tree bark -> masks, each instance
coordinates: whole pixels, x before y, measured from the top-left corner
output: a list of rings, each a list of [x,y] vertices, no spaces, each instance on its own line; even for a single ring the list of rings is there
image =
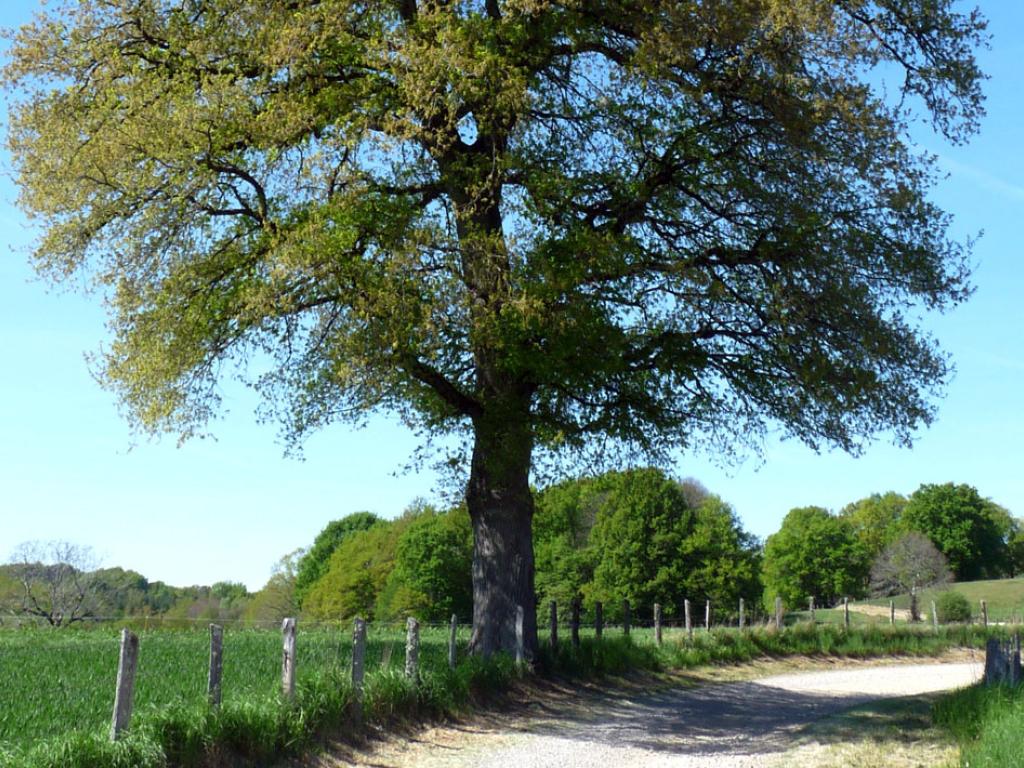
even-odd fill
[[[474,530],[473,581],[473,627],[470,642],[471,650],[486,657],[500,651],[514,653],[516,646],[516,607],[522,606],[524,614],[524,643],[527,664],[532,664],[538,653],[532,536],[533,498],[529,487],[532,441],[527,412],[518,415],[491,412],[474,420],[475,439],[466,499]]]

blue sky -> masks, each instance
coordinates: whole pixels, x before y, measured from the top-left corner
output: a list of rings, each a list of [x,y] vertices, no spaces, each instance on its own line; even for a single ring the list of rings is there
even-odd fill
[[[111,397],[92,380],[84,357],[106,338],[99,298],[49,288],[34,278],[26,254],[33,233],[17,208],[7,155],[0,156],[0,536],[0,561],[22,540],[58,538],[92,546],[108,566],[120,565],[177,585],[236,579],[259,588],[280,556],[310,542],[327,521],[362,508],[393,517],[418,495],[436,501],[438,480],[431,472],[397,474],[415,447],[415,438],[392,420],[377,419],[360,432],[334,426],[308,440],[302,461],[285,457],[274,426],[256,424],[253,396],[237,387],[225,386],[226,415],[212,427],[217,440],[194,441],[178,449],[173,439],[135,444]],[[941,403],[937,422],[909,450],[892,447],[883,436],[859,459],[840,453],[817,454],[793,442],[769,441],[762,458],[753,457],[738,466],[722,467],[700,451],[680,456],[672,470],[678,477],[694,476],[733,505],[749,530],[762,537],[775,531],[789,508],[814,504],[835,509],[873,492],[911,492],[923,483],[964,482],[1024,517],[1024,271],[1020,259],[1024,208],[1024,107],[1020,61],[1024,59],[1024,3],[1003,0],[980,3],[994,37],[991,50],[979,55],[987,73],[988,115],[979,134],[967,147],[951,147],[922,131],[922,147],[937,153],[949,177],[935,190],[934,199],[954,216],[958,237],[985,231],[974,252],[976,293],[966,305],[926,323],[955,361],[958,371]],[[0,9],[0,27],[16,26],[27,20],[38,3],[27,0],[7,0]]]

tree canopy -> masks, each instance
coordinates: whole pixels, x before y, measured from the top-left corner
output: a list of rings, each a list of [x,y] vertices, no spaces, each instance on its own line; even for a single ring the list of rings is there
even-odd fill
[[[1009,521],[1013,521],[1006,510],[980,495],[973,486],[951,483],[943,484],[925,484],[912,494],[903,513],[903,521],[908,530],[914,530],[926,535],[947,558],[951,569],[958,580],[970,580],[1001,577],[1009,568],[1006,536],[1011,534]]]
[[[789,607],[802,606],[809,597],[815,597],[819,605],[831,605],[843,596],[858,597],[864,594],[871,560],[847,519],[831,514],[820,506],[792,509],[784,519],[779,531],[766,539],[763,573],[766,598],[780,596]]]
[[[340,519],[332,521],[319,533],[310,547],[298,560],[294,580],[295,599],[300,606],[314,583],[326,573],[331,556],[344,540],[352,534],[370,528],[381,520],[372,513],[363,511],[351,513]]]
[[[953,142],[970,136],[982,115],[979,71],[972,52],[985,38],[979,13],[958,14],[951,0],[718,0],[714,2],[498,0],[82,0],[52,10],[16,34],[4,78],[15,93],[8,137],[23,204],[42,227],[34,258],[41,271],[59,281],[84,271],[106,292],[113,339],[100,358],[100,375],[141,429],[190,437],[218,411],[220,377],[236,368],[261,388],[291,439],[336,420],[362,421],[369,410],[394,410],[428,435],[459,432],[473,443],[466,498],[475,533],[473,646],[484,652],[513,646],[515,606],[533,607],[530,474],[536,451],[637,449],[656,457],[698,441],[721,448],[758,437],[770,423],[814,446],[828,443],[854,452],[881,430],[904,442],[933,415],[933,398],[949,372],[945,358],[915,321],[913,311],[953,306],[967,296],[968,250],[949,238],[947,215],[927,199],[934,161],[907,142],[907,121],[921,114]],[[877,84],[896,72],[889,100]],[[537,646],[531,619],[526,643]]]

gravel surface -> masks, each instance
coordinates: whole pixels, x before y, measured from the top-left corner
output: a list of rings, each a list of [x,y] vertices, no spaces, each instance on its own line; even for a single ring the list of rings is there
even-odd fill
[[[364,765],[401,768],[633,768],[746,768],[778,765],[784,752],[791,748],[802,729],[820,719],[876,699],[924,694],[968,685],[981,677],[980,663],[932,663],[822,671],[766,677],[754,681],[706,685],[688,689],[672,689],[636,695],[592,694],[565,709],[529,717],[514,717],[486,726],[432,728],[417,738],[377,754]]]

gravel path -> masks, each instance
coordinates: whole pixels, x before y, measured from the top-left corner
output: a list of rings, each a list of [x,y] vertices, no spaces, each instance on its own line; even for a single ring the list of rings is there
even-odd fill
[[[754,681],[706,685],[689,689],[672,689],[636,695],[609,693],[591,696],[563,710],[530,717],[516,717],[489,727],[436,728],[386,754],[378,754],[366,765],[426,768],[710,768],[762,768],[776,764],[804,727],[820,719],[876,699],[916,695],[960,687],[976,681],[981,675],[980,663],[932,663],[822,671],[766,677]]]

